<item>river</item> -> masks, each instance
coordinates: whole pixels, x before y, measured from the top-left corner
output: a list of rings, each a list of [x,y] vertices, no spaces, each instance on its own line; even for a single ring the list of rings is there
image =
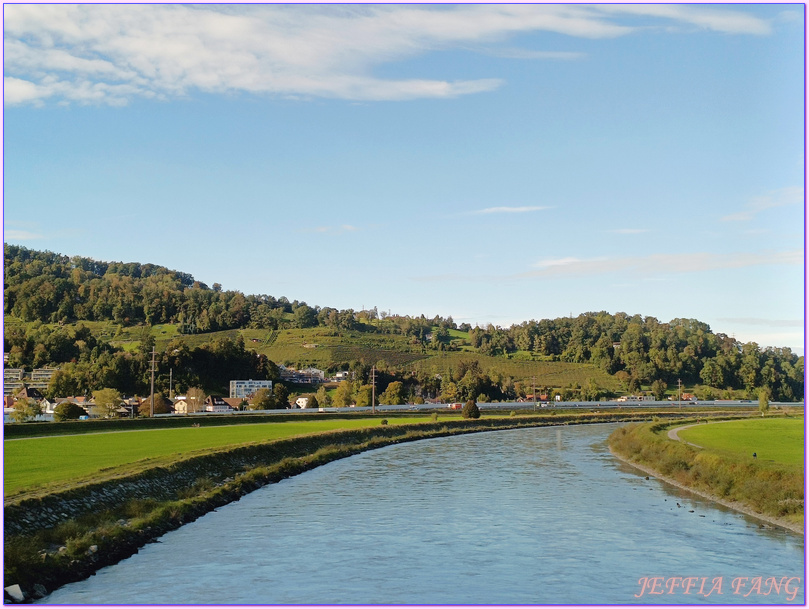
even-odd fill
[[[804,539],[794,533],[762,526],[756,521],[646,476],[609,455],[605,441],[615,423],[502,431],[432,439],[391,446],[340,460],[264,488],[168,534],[131,557],[82,582],[67,585],[39,602],[53,604],[743,604],[804,603]]]

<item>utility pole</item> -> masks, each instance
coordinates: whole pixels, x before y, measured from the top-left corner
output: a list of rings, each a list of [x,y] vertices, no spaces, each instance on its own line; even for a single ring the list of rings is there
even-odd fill
[[[536,378],[534,375],[532,378],[533,391],[534,405],[534,411],[536,411],[537,407],[536,385]]]
[[[154,386],[155,364],[155,356],[156,354],[153,346],[152,356],[151,369],[151,385],[150,408],[150,417],[154,417]]]
[[[170,378],[169,395],[169,399],[173,401],[173,368],[170,368]]]
[[[373,364],[371,373],[372,387],[372,414],[375,414],[375,365],[374,366]]]
[[[681,379],[678,378],[678,408],[681,408]]]

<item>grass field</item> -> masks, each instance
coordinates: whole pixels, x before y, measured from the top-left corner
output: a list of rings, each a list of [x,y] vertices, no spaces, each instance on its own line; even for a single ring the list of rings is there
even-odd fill
[[[277,439],[340,429],[352,429],[376,426],[380,424],[378,419],[344,419],[238,425],[234,426],[169,429],[103,433],[89,435],[63,436],[10,440],[4,441],[4,492],[6,497],[24,491],[89,479],[100,474],[111,474],[132,464],[140,470],[148,461],[157,465],[170,463],[182,456],[189,456],[196,451]],[[427,422],[430,417],[415,418],[388,419],[390,425]]]
[[[678,436],[684,440],[716,452],[749,457],[755,452],[758,459],[791,465],[804,464],[804,419],[780,418],[776,419],[762,418],[700,425],[679,431]]]

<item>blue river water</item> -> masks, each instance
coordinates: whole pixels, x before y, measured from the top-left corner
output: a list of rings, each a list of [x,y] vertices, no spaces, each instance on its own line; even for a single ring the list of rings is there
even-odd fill
[[[59,589],[40,602],[58,604],[804,604],[805,553],[803,537],[756,521],[651,478],[610,456],[605,443],[614,423],[492,432],[419,441],[392,446],[343,459],[257,491],[145,546],[138,554],[85,580]]]

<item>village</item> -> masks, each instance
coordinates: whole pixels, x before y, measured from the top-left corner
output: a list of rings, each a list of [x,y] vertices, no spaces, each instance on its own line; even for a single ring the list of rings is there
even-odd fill
[[[42,368],[26,371],[21,368],[4,368],[4,423],[31,421],[52,421],[60,419],[59,412],[69,405],[77,416],[68,417],[82,420],[105,417],[130,418],[141,416],[166,416],[211,413],[218,414],[255,410],[254,399],[260,390],[273,391],[273,380],[230,380],[228,396],[191,394],[175,394],[172,390],[167,397],[159,392],[145,396],[121,396],[120,404],[113,409],[99,407],[92,395],[64,396],[48,396],[50,381],[59,368]],[[278,366],[282,383],[314,387],[327,383],[335,383],[348,379],[349,372],[338,372],[332,377],[327,377],[324,371],[316,368],[296,369]],[[279,408],[308,408],[310,399],[306,396],[296,396],[294,400]]]

